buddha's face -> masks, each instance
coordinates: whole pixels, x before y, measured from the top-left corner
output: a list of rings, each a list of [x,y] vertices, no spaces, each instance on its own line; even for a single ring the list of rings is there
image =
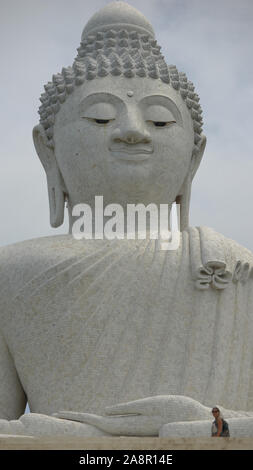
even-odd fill
[[[189,112],[179,93],[158,79],[114,77],[109,76],[85,82],[83,86],[78,86],[62,106],[56,117],[54,128],[55,156],[67,190],[71,207],[75,204],[83,202],[93,205],[95,195],[104,195],[104,204],[117,203],[124,205],[128,203],[170,203],[175,200],[190,168],[194,143],[194,133],[192,120]]]

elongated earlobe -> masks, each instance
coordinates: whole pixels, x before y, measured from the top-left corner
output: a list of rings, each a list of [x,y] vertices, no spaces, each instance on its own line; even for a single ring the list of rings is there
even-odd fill
[[[189,225],[189,210],[190,206],[191,186],[192,181],[190,175],[191,174],[188,174],[182,187],[180,193],[177,197],[176,199],[176,203],[180,205],[180,230],[181,232],[188,229]]]
[[[59,227],[64,222],[64,209],[66,196],[67,192],[55,157],[54,150],[51,146],[48,145],[48,140],[44,129],[40,124],[33,129],[33,137],[35,148],[46,173],[47,179],[50,214],[50,223],[52,227]]]
[[[190,202],[192,181],[196,173],[202,159],[206,144],[206,138],[203,134],[198,146],[200,151],[193,153],[190,168],[183,184],[176,199],[176,203],[180,205],[180,231],[188,230],[189,224],[189,218]]]
[[[50,222],[51,226],[55,228],[61,226],[64,220],[65,195],[62,189],[60,180],[56,175],[52,182],[50,182],[50,178],[47,178],[48,190],[49,203],[50,215]],[[58,183],[57,181],[58,178]]]

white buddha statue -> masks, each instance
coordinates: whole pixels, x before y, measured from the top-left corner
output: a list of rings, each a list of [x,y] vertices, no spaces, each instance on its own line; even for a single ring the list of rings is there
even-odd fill
[[[104,435],[144,435],[177,436],[210,435],[211,407],[218,404],[231,426],[231,435],[253,436],[253,315],[253,253],[207,227],[189,228],[189,213],[191,185],[205,149],[206,139],[202,132],[201,108],[192,83],[173,66],[167,66],[155,39],[152,26],[141,14],[124,2],[113,2],[92,17],[84,29],[78,55],[72,66],[53,76],[41,98],[40,123],[33,132],[35,146],[47,176],[51,225],[57,227],[63,223],[65,201],[68,205],[70,230],[68,235],[39,238],[1,248],[0,255],[0,434],[97,436]],[[128,204],[181,204],[181,243],[177,250],[158,250],[156,241],[149,237],[143,240],[109,239],[74,240],[72,233],[74,207],[81,202],[94,208],[95,195],[103,195],[104,205],[118,203],[125,209]],[[24,414],[27,399],[32,413]]]

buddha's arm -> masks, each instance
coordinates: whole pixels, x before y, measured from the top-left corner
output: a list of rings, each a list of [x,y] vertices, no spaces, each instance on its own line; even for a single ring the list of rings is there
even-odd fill
[[[2,334],[0,333],[0,434],[37,436],[46,435],[60,435],[64,434],[78,436],[92,436],[109,435],[89,424],[72,423],[69,421],[60,420],[49,416],[33,413],[24,414],[26,403],[26,396],[21,384],[12,358]]]
[[[74,412],[60,412],[53,415],[66,420],[67,419],[93,425],[106,432],[116,435],[151,436],[189,437],[196,436],[210,436],[211,422],[212,421],[211,408],[205,406],[189,397],[172,395],[155,396],[137,400],[130,402],[112,406],[105,410],[106,416],[100,416],[88,413]],[[253,437],[253,412],[236,411],[226,410],[220,407],[225,419],[229,418],[229,425],[231,425],[232,436]]]
[[[15,365],[2,334],[0,333],[0,418],[11,420],[19,418],[24,412],[26,404],[26,396],[21,384],[16,370]]]
[[[72,436],[89,437],[110,436],[111,434],[107,433],[92,425],[84,423],[73,422],[68,420],[60,419],[50,416],[34,413],[28,413],[23,415],[17,420],[13,420],[9,421],[0,419],[0,434],[6,435],[39,436],[58,436],[65,435]]]

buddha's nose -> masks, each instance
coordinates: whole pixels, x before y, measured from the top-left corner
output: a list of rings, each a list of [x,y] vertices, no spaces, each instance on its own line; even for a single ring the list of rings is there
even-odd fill
[[[145,129],[144,124],[137,116],[128,116],[121,124],[121,125],[114,130],[112,137],[113,142],[117,143],[135,144],[144,143],[148,144],[151,143],[151,137],[148,131]]]

